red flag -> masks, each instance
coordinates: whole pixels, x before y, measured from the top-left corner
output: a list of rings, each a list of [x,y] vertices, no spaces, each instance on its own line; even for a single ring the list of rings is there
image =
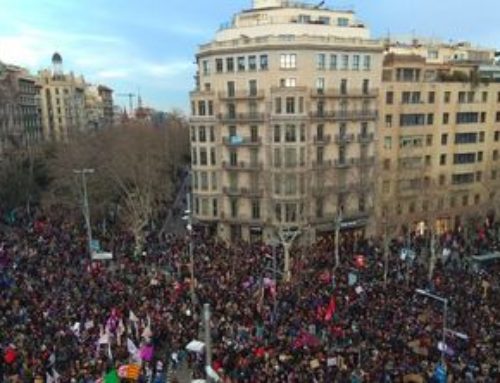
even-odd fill
[[[336,304],[335,297],[332,296],[329,303],[325,313],[325,317],[324,317],[326,321],[330,321],[332,318],[336,310]]]

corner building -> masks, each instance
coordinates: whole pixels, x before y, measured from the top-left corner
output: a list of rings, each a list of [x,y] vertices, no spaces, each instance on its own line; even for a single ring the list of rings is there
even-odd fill
[[[344,232],[370,234],[374,228],[373,218],[375,182],[375,138],[377,122],[377,99],[382,76],[383,44],[370,38],[369,30],[349,11],[338,11],[322,7],[276,0],[255,0],[252,8],[236,14],[231,23],[221,26],[213,41],[200,46],[197,56],[196,88],[191,94],[190,130],[192,150],[193,217],[209,231],[225,240],[272,241],[280,228],[298,228],[303,237],[311,241],[321,234],[334,232],[337,221]]]

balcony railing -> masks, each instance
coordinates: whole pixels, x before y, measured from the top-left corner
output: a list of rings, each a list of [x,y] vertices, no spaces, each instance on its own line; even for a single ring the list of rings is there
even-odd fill
[[[315,144],[327,144],[331,142],[331,136],[329,135],[323,135],[321,136],[314,136],[314,140],[313,138]]]
[[[377,111],[371,110],[355,110],[353,111],[315,111],[310,113],[310,116],[314,119],[322,119],[338,121],[353,120],[372,120],[376,119],[378,114]]]
[[[238,90],[240,91],[230,92],[218,92],[218,95],[219,99],[224,100],[236,100],[255,99],[259,99],[264,98],[265,94],[264,95],[264,90],[248,91],[250,90],[243,91],[245,90]]]
[[[340,135],[335,135],[335,143],[340,144],[345,144],[350,143],[354,141],[354,134],[344,134]]]
[[[359,143],[368,143],[373,142],[374,138],[374,134],[373,133],[370,133],[366,134],[358,134],[358,135],[357,139]]]
[[[226,114],[219,114],[218,117],[222,122],[239,122],[237,121],[245,122],[249,122],[264,121],[265,117],[265,113],[260,113],[254,112],[256,113],[240,113],[230,114],[232,113]]]
[[[223,143],[224,145],[233,146],[258,146],[262,144],[262,139],[261,137],[257,137],[251,138],[253,137],[230,136],[232,137],[223,137]]]
[[[369,89],[367,92],[362,89],[350,89],[345,92],[342,92],[338,89],[328,88],[330,89],[316,89],[311,92],[311,97],[314,98],[373,98],[377,97],[378,93],[378,89]]]
[[[313,169],[324,169],[328,168],[332,166],[332,164],[331,160],[325,160],[321,162],[313,161],[312,164]]]
[[[224,161],[223,160],[222,165],[223,169],[228,170],[241,170],[254,171],[258,171],[263,169],[263,164],[260,162],[252,163],[254,162],[245,162],[241,161],[235,164],[231,164],[230,162]]]
[[[261,189],[255,188],[247,188],[243,187],[239,188],[227,187],[223,187],[223,193],[229,196],[234,196],[232,197],[241,196],[251,198],[262,198],[264,193],[265,192]]]

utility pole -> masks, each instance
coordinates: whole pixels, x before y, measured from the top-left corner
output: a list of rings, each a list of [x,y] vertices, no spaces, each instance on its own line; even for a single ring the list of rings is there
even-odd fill
[[[75,169],[73,170],[74,174],[81,175],[82,188],[83,192],[83,201],[82,208],[87,230],[88,248],[89,255],[92,260],[92,234],[90,220],[90,214],[88,198],[86,174],[94,174],[94,169],[85,168],[80,170]]]

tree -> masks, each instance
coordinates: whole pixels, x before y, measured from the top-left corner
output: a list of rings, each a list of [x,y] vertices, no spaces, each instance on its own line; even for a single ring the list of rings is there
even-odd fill
[[[92,217],[104,217],[111,211],[115,212],[123,226],[133,234],[135,241],[135,252],[142,251],[146,227],[170,197],[175,173],[170,160],[172,155],[167,151],[165,141],[167,137],[159,130],[144,122],[131,121],[130,123],[76,138],[70,143],[61,145],[50,165],[51,174],[54,179],[46,199],[47,203],[65,204],[68,208],[75,208],[78,202],[77,193],[79,182],[73,175],[73,169],[92,168],[96,171],[87,179]]]

